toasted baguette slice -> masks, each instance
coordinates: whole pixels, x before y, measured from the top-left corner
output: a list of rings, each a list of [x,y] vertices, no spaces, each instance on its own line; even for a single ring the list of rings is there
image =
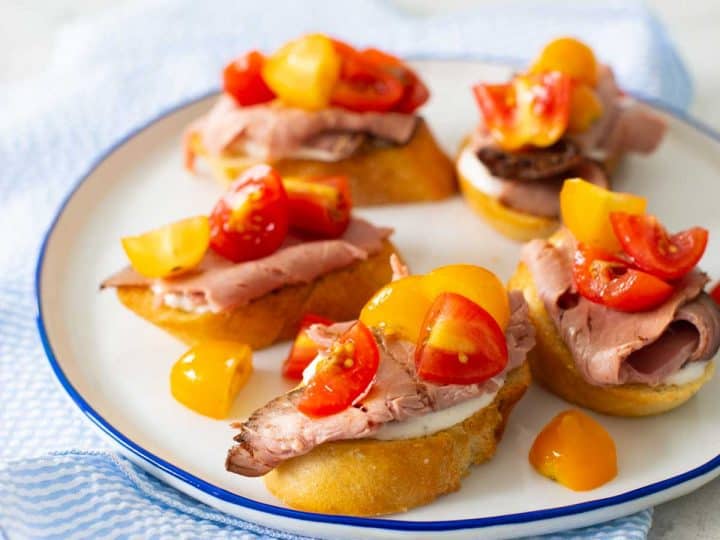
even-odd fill
[[[503,204],[498,200],[474,186],[470,180],[466,178],[457,170],[460,189],[470,207],[486,221],[489,225],[508,238],[521,242],[525,242],[535,238],[547,238],[559,228],[559,220],[535,215],[513,209]],[[613,171],[620,161],[620,156],[614,156],[603,163],[609,179],[610,171]],[[461,149],[460,154],[465,149],[466,141]]]
[[[530,318],[536,330],[536,346],[528,355],[533,377],[550,391],[570,402],[604,414],[620,416],[644,416],[662,413],[681,405],[693,396],[714,374],[714,362],[709,362],[701,378],[683,385],[662,385],[654,387],[641,384],[628,384],[613,386],[598,386],[587,383],[577,369],[572,354],[563,341],[538,294],[533,278],[527,266],[521,263],[508,284],[509,290],[522,290],[529,307]]]
[[[363,516],[379,515],[400,512],[428,503],[442,495],[459,489],[462,477],[468,473],[471,465],[483,463],[492,457],[503,434],[510,412],[523,395],[530,383],[530,369],[525,363],[511,372],[492,403],[465,420],[449,428],[426,437],[387,441],[368,439],[325,443],[305,455],[286,461],[265,476],[265,483],[270,492],[290,507],[306,511]]]
[[[375,292],[391,280],[392,270],[389,261],[391,255],[397,251],[389,241],[385,241],[381,251],[344,269],[334,271],[309,284],[285,287],[253,301],[248,305],[218,313],[192,313],[156,304],[154,294],[145,287],[118,287],[117,294],[122,303],[137,314],[188,344],[210,339],[228,339],[244,342],[256,349],[265,347],[277,341],[294,337],[300,320],[305,313],[312,313],[336,320],[350,320],[356,318],[362,307]]]
[[[407,144],[400,146],[377,147],[367,146],[351,157],[336,162],[290,159],[277,161],[271,164],[284,176],[329,176],[343,174],[349,176],[354,206],[360,206],[438,200],[452,195],[457,189],[454,168],[452,162],[439,146],[425,121],[421,120],[412,138]],[[216,177],[224,182],[234,179],[246,168],[252,164],[241,157],[225,160],[209,156],[196,136],[190,143],[196,154],[205,158]]]

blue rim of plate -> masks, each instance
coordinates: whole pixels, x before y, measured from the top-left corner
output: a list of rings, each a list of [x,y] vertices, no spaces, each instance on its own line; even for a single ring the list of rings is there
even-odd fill
[[[44,324],[41,297],[41,278],[44,261],[49,241],[58,222],[75,193],[103,162],[113,153],[142,132],[168,116],[208,98],[217,93],[217,88],[169,107],[124,135],[94,159],[85,173],[80,178],[62,202],[45,235],[39,252],[35,273],[35,298],[37,309],[37,325],[43,348],[53,371],[64,389],[83,413],[99,428],[124,448],[147,463],[217,499],[263,513],[300,520],[335,525],[405,531],[431,532],[464,529],[475,529],[545,520],[584,513],[614,506],[653,495],[702,476],[720,467],[720,454],[706,463],[679,475],[610,497],[554,508],[479,518],[437,521],[407,521],[314,513],[295,510],[256,501],[236,494],[205,481],[191,474],[148,451],[127,437],[104,418],[85,400],[68,379],[55,356]],[[670,115],[720,144],[720,132],[678,108],[659,99],[633,92],[633,96]],[[493,58],[488,61],[476,58],[442,58],[418,57],[417,60],[463,60],[510,65],[517,64],[516,59]]]

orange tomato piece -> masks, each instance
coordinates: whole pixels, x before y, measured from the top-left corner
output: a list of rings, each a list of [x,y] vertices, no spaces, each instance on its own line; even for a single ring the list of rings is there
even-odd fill
[[[603,113],[603,109],[602,104],[595,91],[588,84],[575,84],[571,92],[570,112],[568,126],[569,130],[577,133],[586,131]]]
[[[543,49],[539,56],[530,68],[530,73],[540,73],[552,71],[558,71],[566,74],[578,81],[594,87],[597,83],[598,75],[598,64],[593,51],[590,47],[578,39],[570,37],[562,37],[549,42]]]

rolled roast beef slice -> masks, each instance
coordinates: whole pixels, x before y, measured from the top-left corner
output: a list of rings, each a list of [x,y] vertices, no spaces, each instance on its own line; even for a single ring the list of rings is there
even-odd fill
[[[235,438],[236,444],[228,452],[226,467],[229,471],[248,476],[263,475],[283,461],[306,453],[322,443],[337,440],[349,440],[371,437],[383,424],[428,414],[483,394],[496,391],[500,383],[495,377],[481,384],[469,385],[440,385],[420,381],[415,372],[413,343],[376,334],[381,354],[380,366],[374,383],[368,394],[359,402],[335,415],[319,418],[309,418],[295,407],[303,389],[298,389],[277,398],[255,412],[247,421],[234,424],[240,431]],[[510,296],[512,311],[511,320],[506,332],[509,351],[509,360],[506,371],[514,369],[525,361],[525,356],[534,344],[534,332],[527,315],[527,306],[519,292]],[[327,328],[313,327],[312,334],[326,346],[347,327],[339,324]]]
[[[651,311],[632,313],[619,312],[591,302],[577,294],[572,278],[571,261],[575,241],[567,231],[563,231],[557,247],[544,240],[531,241],[523,249],[522,259],[529,267],[541,298],[560,335],[572,354],[579,371],[588,382],[599,385],[611,385],[638,382],[658,385],[661,381],[654,373],[671,374],[688,361],[708,359],[715,355],[720,344],[720,312],[701,290],[708,280],[706,275],[698,271],[691,272],[677,284],[675,293],[667,302]],[[694,347],[684,359],[679,360],[677,354],[655,355],[656,361],[651,363],[644,353],[635,357],[634,363],[641,370],[622,366],[633,354],[661,339],[668,339],[674,350],[687,352],[687,343],[691,338],[684,325],[671,325],[677,321],[688,321],[695,329]],[[670,328],[671,332],[667,338],[662,338]]]

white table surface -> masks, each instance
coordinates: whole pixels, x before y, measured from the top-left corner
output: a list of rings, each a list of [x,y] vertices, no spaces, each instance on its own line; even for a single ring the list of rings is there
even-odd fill
[[[51,54],[55,37],[61,27],[80,18],[103,12],[117,3],[113,0],[2,0],[0,11],[2,30],[0,34],[0,84],[29,79],[42,70],[43,60]],[[720,52],[720,0],[647,0],[664,22],[689,69],[695,83],[695,98],[690,112],[720,131],[720,73],[717,57]],[[720,535],[720,479],[689,495],[656,508],[650,538],[654,540],[717,540]],[[429,12],[467,6],[484,0],[445,0],[441,3],[436,0],[396,0],[397,4],[416,12]]]

